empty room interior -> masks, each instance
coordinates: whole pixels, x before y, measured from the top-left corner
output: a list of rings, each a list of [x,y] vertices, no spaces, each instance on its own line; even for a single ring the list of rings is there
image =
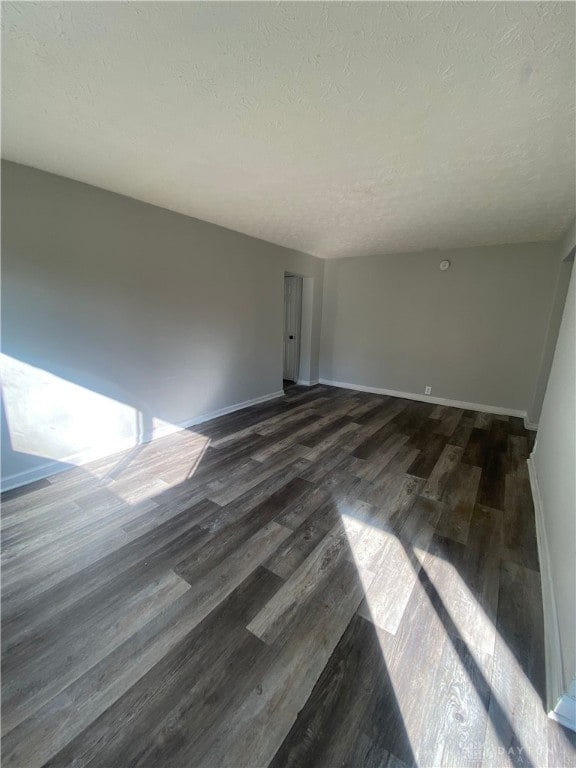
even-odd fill
[[[576,766],[576,240],[575,2],[38,2],[2,1],[2,208],[1,499],[2,765],[8,768],[475,768]]]

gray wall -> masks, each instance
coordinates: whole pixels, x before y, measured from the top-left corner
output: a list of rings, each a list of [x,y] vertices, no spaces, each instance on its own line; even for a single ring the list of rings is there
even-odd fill
[[[327,262],[325,272],[320,371],[324,379],[421,395],[426,385],[432,386],[432,396],[525,412],[532,406],[540,368],[559,264],[557,245],[550,242],[350,259],[346,258]],[[445,273],[439,270],[440,261],[447,258],[453,263]]]
[[[323,262],[319,259],[86,185],[11,163],[2,163],[3,314],[3,478],[25,472],[19,482],[46,474],[71,455],[85,457],[94,444],[77,432],[84,426],[92,428],[100,413],[117,422],[97,444],[101,456],[143,432],[150,432],[155,419],[173,425],[282,389],[283,274],[289,271],[313,278],[314,304],[307,373],[317,379],[321,316]]]
[[[542,411],[533,458],[533,463],[541,501],[553,590],[557,612],[562,656],[561,664],[565,692],[576,677],[576,609],[575,593],[576,575],[576,312],[576,270],[572,267],[572,274]],[[574,229],[572,229],[571,242],[564,242],[563,255],[567,255],[574,245]]]
[[[574,220],[562,239],[557,245],[558,268],[554,296],[550,312],[545,342],[534,396],[532,404],[528,411],[529,420],[534,423],[538,423],[542,407],[547,384],[550,373],[564,308],[572,269],[572,261],[567,260],[568,253],[573,250],[576,237],[576,220]]]

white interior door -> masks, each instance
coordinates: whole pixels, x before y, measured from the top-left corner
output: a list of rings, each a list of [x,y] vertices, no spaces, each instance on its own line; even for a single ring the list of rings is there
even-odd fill
[[[302,278],[295,276],[285,276],[284,281],[284,356],[283,379],[296,382],[298,380],[300,351],[301,313],[302,295]]]

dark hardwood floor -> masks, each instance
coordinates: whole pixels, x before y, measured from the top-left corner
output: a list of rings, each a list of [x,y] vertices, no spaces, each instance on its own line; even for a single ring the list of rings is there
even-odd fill
[[[543,706],[544,678],[542,610],[534,518],[526,462],[534,437],[517,419],[320,386],[310,389],[290,386],[285,398],[241,411],[4,495],[2,521],[3,766],[73,766],[162,768],[292,766],[575,766],[574,736],[546,718]]]

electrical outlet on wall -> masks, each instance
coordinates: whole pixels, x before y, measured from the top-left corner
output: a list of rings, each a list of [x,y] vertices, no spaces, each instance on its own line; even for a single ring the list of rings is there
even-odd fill
[[[425,389],[425,393],[426,395],[430,395],[432,392],[432,387],[430,386],[426,386]]]

